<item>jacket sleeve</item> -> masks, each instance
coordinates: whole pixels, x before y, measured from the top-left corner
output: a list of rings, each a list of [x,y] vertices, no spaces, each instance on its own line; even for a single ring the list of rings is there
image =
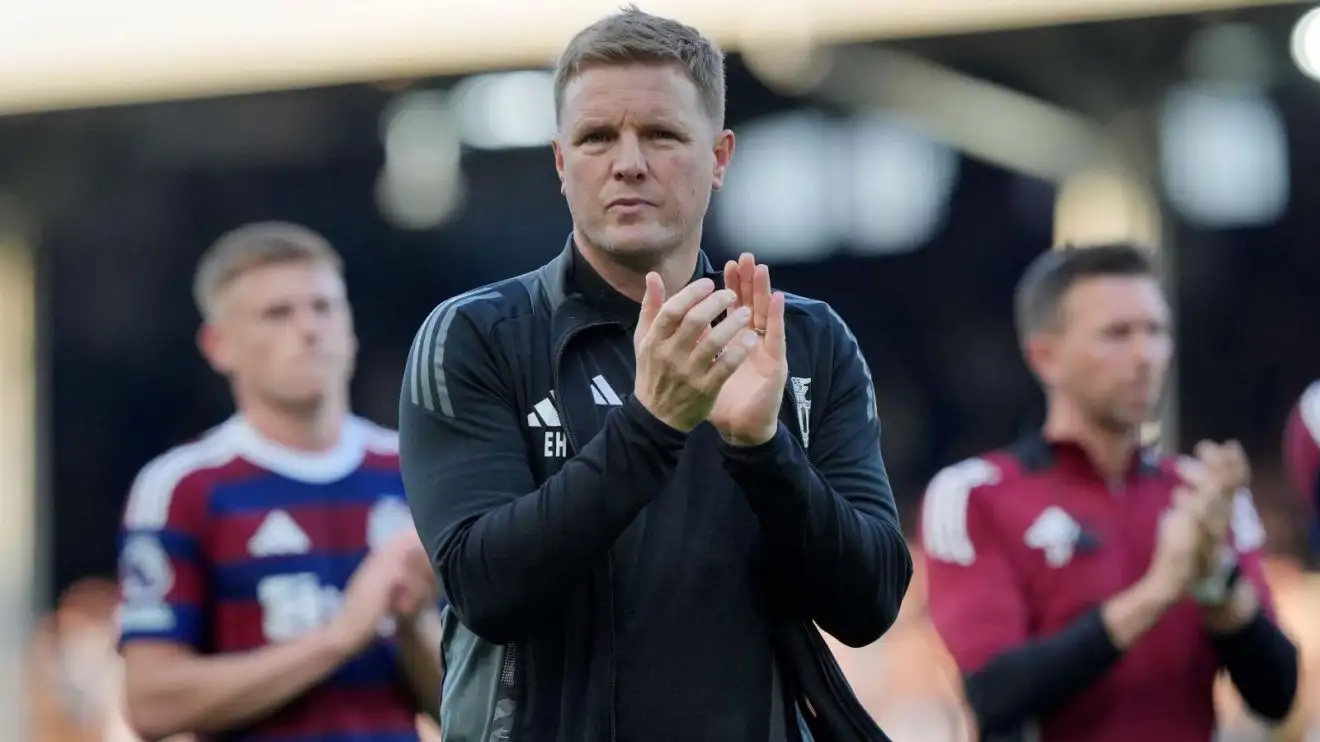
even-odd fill
[[[1234,634],[1213,636],[1212,642],[1233,684],[1248,707],[1263,718],[1276,722],[1284,720],[1294,703],[1299,683],[1297,648],[1278,626],[1273,598],[1265,577],[1260,551],[1265,541],[1265,530],[1257,515],[1250,492],[1242,491],[1236,496],[1230,529],[1234,548],[1238,555],[1242,578],[1251,582],[1260,602],[1260,612],[1244,627]]]
[[[744,491],[770,545],[776,567],[796,592],[794,603],[805,607],[809,618],[848,646],[863,646],[878,639],[894,622],[912,575],[912,561],[900,528],[897,511],[879,447],[880,428],[869,371],[855,340],[842,321],[831,313],[834,353],[829,363],[830,391],[818,428],[810,432],[811,461],[783,423],[773,439],[757,447],[738,447],[722,443],[726,469]]]
[[[921,524],[923,550],[927,558],[928,604],[932,622],[963,675],[967,702],[983,739],[1015,732],[1034,719],[1050,712],[1104,675],[1122,655],[1112,643],[1098,610],[1088,612],[1060,631],[1046,637],[1030,637],[1027,605],[999,532],[986,508],[982,488],[999,483],[1001,473],[993,463],[976,457],[947,468],[933,479],[923,501]]]
[[[574,581],[586,578],[624,529],[670,478],[686,436],[662,424],[631,397],[609,414],[600,433],[564,464],[561,470],[538,486],[529,467],[522,412],[517,408],[511,380],[517,377],[463,309],[466,303],[497,298],[494,293],[448,301],[435,310],[417,334],[406,369],[401,396],[399,430],[402,475],[413,518],[453,609],[467,627],[490,642],[505,643],[523,632],[536,612]]]

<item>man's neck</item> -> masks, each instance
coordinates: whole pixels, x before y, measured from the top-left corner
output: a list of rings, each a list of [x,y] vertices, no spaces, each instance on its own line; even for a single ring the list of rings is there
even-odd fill
[[[615,259],[607,252],[584,240],[579,232],[574,229],[574,240],[581,255],[596,273],[613,288],[626,297],[640,303],[645,293],[645,276],[650,272],[658,273],[664,283],[667,297],[675,294],[690,282],[696,267],[700,244],[700,232],[695,236],[690,245],[684,245],[667,253],[654,264],[629,265]]]
[[[1133,454],[1139,444],[1139,431],[1135,428],[1126,432],[1107,429],[1088,420],[1079,411],[1052,404],[1044,426],[1044,434],[1047,440],[1070,441],[1082,449],[1105,481],[1114,484],[1121,483],[1127,474],[1131,463]]]
[[[248,425],[264,439],[294,450],[313,453],[322,453],[333,449],[339,441],[347,414],[346,403],[327,403],[305,413],[292,411],[261,403],[245,404],[240,402],[239,409]]]

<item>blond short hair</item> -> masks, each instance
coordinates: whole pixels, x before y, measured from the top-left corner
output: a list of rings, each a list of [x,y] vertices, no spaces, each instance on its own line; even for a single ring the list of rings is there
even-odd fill
[[[674,64],[680,67],[696,87],[704,107],[718,128],[724,127],[726,96],[724,54],[717,45],[694,28],[674,20],[645,13],[633,5],[598,21],[575,34],[557,61],[554,84],[554,100],[557,122],[562,108],[565,89],[573,79],[587,69],[600,66],[620,66],[632,64]]]
[[[300,262],[325,264],[342,275],[342,258],[324,237],[310,229],[293,223],[272,221],[248,224],[237,228],[223,235],[207,249],[199,263],[194,278],[193,290],[195,302],[204,318],[212,318],[217,298],[224,288],[246,272],[273,264]]]

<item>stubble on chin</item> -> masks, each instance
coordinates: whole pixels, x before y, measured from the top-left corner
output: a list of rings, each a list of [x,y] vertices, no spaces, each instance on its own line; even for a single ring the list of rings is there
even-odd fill
[[[648,271],[656,268],[678,249],[682,242],[681,236],[671,233],[663,236],[644,240],[623,241],[611,240],[605,234],[593,240],[597,248],[608,256],[611,261],[632,271]]]

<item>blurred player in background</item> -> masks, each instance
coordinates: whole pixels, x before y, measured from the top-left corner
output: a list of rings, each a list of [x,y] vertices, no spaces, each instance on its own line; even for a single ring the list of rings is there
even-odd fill
[[[1301,679],[1297,700],[1284,723],[1273,730],[1245,712],[1241,699],[1226,682],[1218,690],[1224,722],[1223,741],[1320,742],[1320,636],[1320,575],[1308,561],[1320,555],[1320,468],[1320,382],[1314,382],[1304,391],[1287,418],[1282,443],[1284,467],[1294,493],[1300,497],[1298,509],[1287,509],[1289,515],[1299,511],[1303,515],[1304,547],[1269,557],[1265,563],[1265,573],[1273,591],[1280,625],[1299,646]]]
[[[1274,622],[1258,556],[1265,534],[1250,499],[1246,459],[1237,445],[1198,444],[1195,457],[1174,461],[1138,447],[1141,426],[1154,415],[1172,352],[1167,305],[1147,254],[1131,245],[1050,251],[1034,261],[1019,285],[1016,300],[1018,332],[1028,363],[1045,389],[1048,411],[1044,427],[1011,448],[950,466],[932,481],[923,504],[922,527],[932,619],[964,676],[967,702],[983,739],[1052,742],[1204,742],[1215,732],[1214,680],[1223,667],[1249,707],[1264,718],[1281,722],[1294,703],[1298,653]]]
[[[72,584],[61,596],[54,611],[38,622],[29,650],[25,691],[29,711],[27,740],[31,742],[139,742],[126,726],[121,703],[122,687],[121,661],[115,646],[118,632],[115,622],[118,589],[113,581],[89,578]],[[187,737],[177,737],[176,742],[184,742]]]
[[[1320,554],[1320,380],[1309,385],[1291,411],[1286,425],[1283,446],[1287,472],[1296,493],[1301,496],[1304,510],[1308,516],[1308,541],[1311,553]]]
[[[434,578],[403,499],[395,434],[348,413],[348,389],[357,347],[338,255],[322,237],[297,225],[264,222],[236,229],[211,246],[197,270],[194,291],[203,320],[198,342],[208,362],[230,381],[238,414],[192,443],[178,447],[149,463],[137,477],[127,503],[120,549],[121,622],[128,718],[133,728],[148,741],[188,732],[204,738],[355,742],[416,740],[418,710],[436,713],[441,673]]]
[[[1320,556],[1320,380],[1308,386],[1292,409],[1286,424],[1283,445],[1285,467],[1294,491],[1301,499],[1301,508],[1306,517],[1307,551],[1313,562],[1298,569],[1280,570],[1277,586],[1280,620],[1297,642],[1302,654],[1302,684],[1297,705],[1284,727],[1289,739],[1305,739],[1309,742],[1320,742],[1320,573],[1316,573],[1314,559]]]

